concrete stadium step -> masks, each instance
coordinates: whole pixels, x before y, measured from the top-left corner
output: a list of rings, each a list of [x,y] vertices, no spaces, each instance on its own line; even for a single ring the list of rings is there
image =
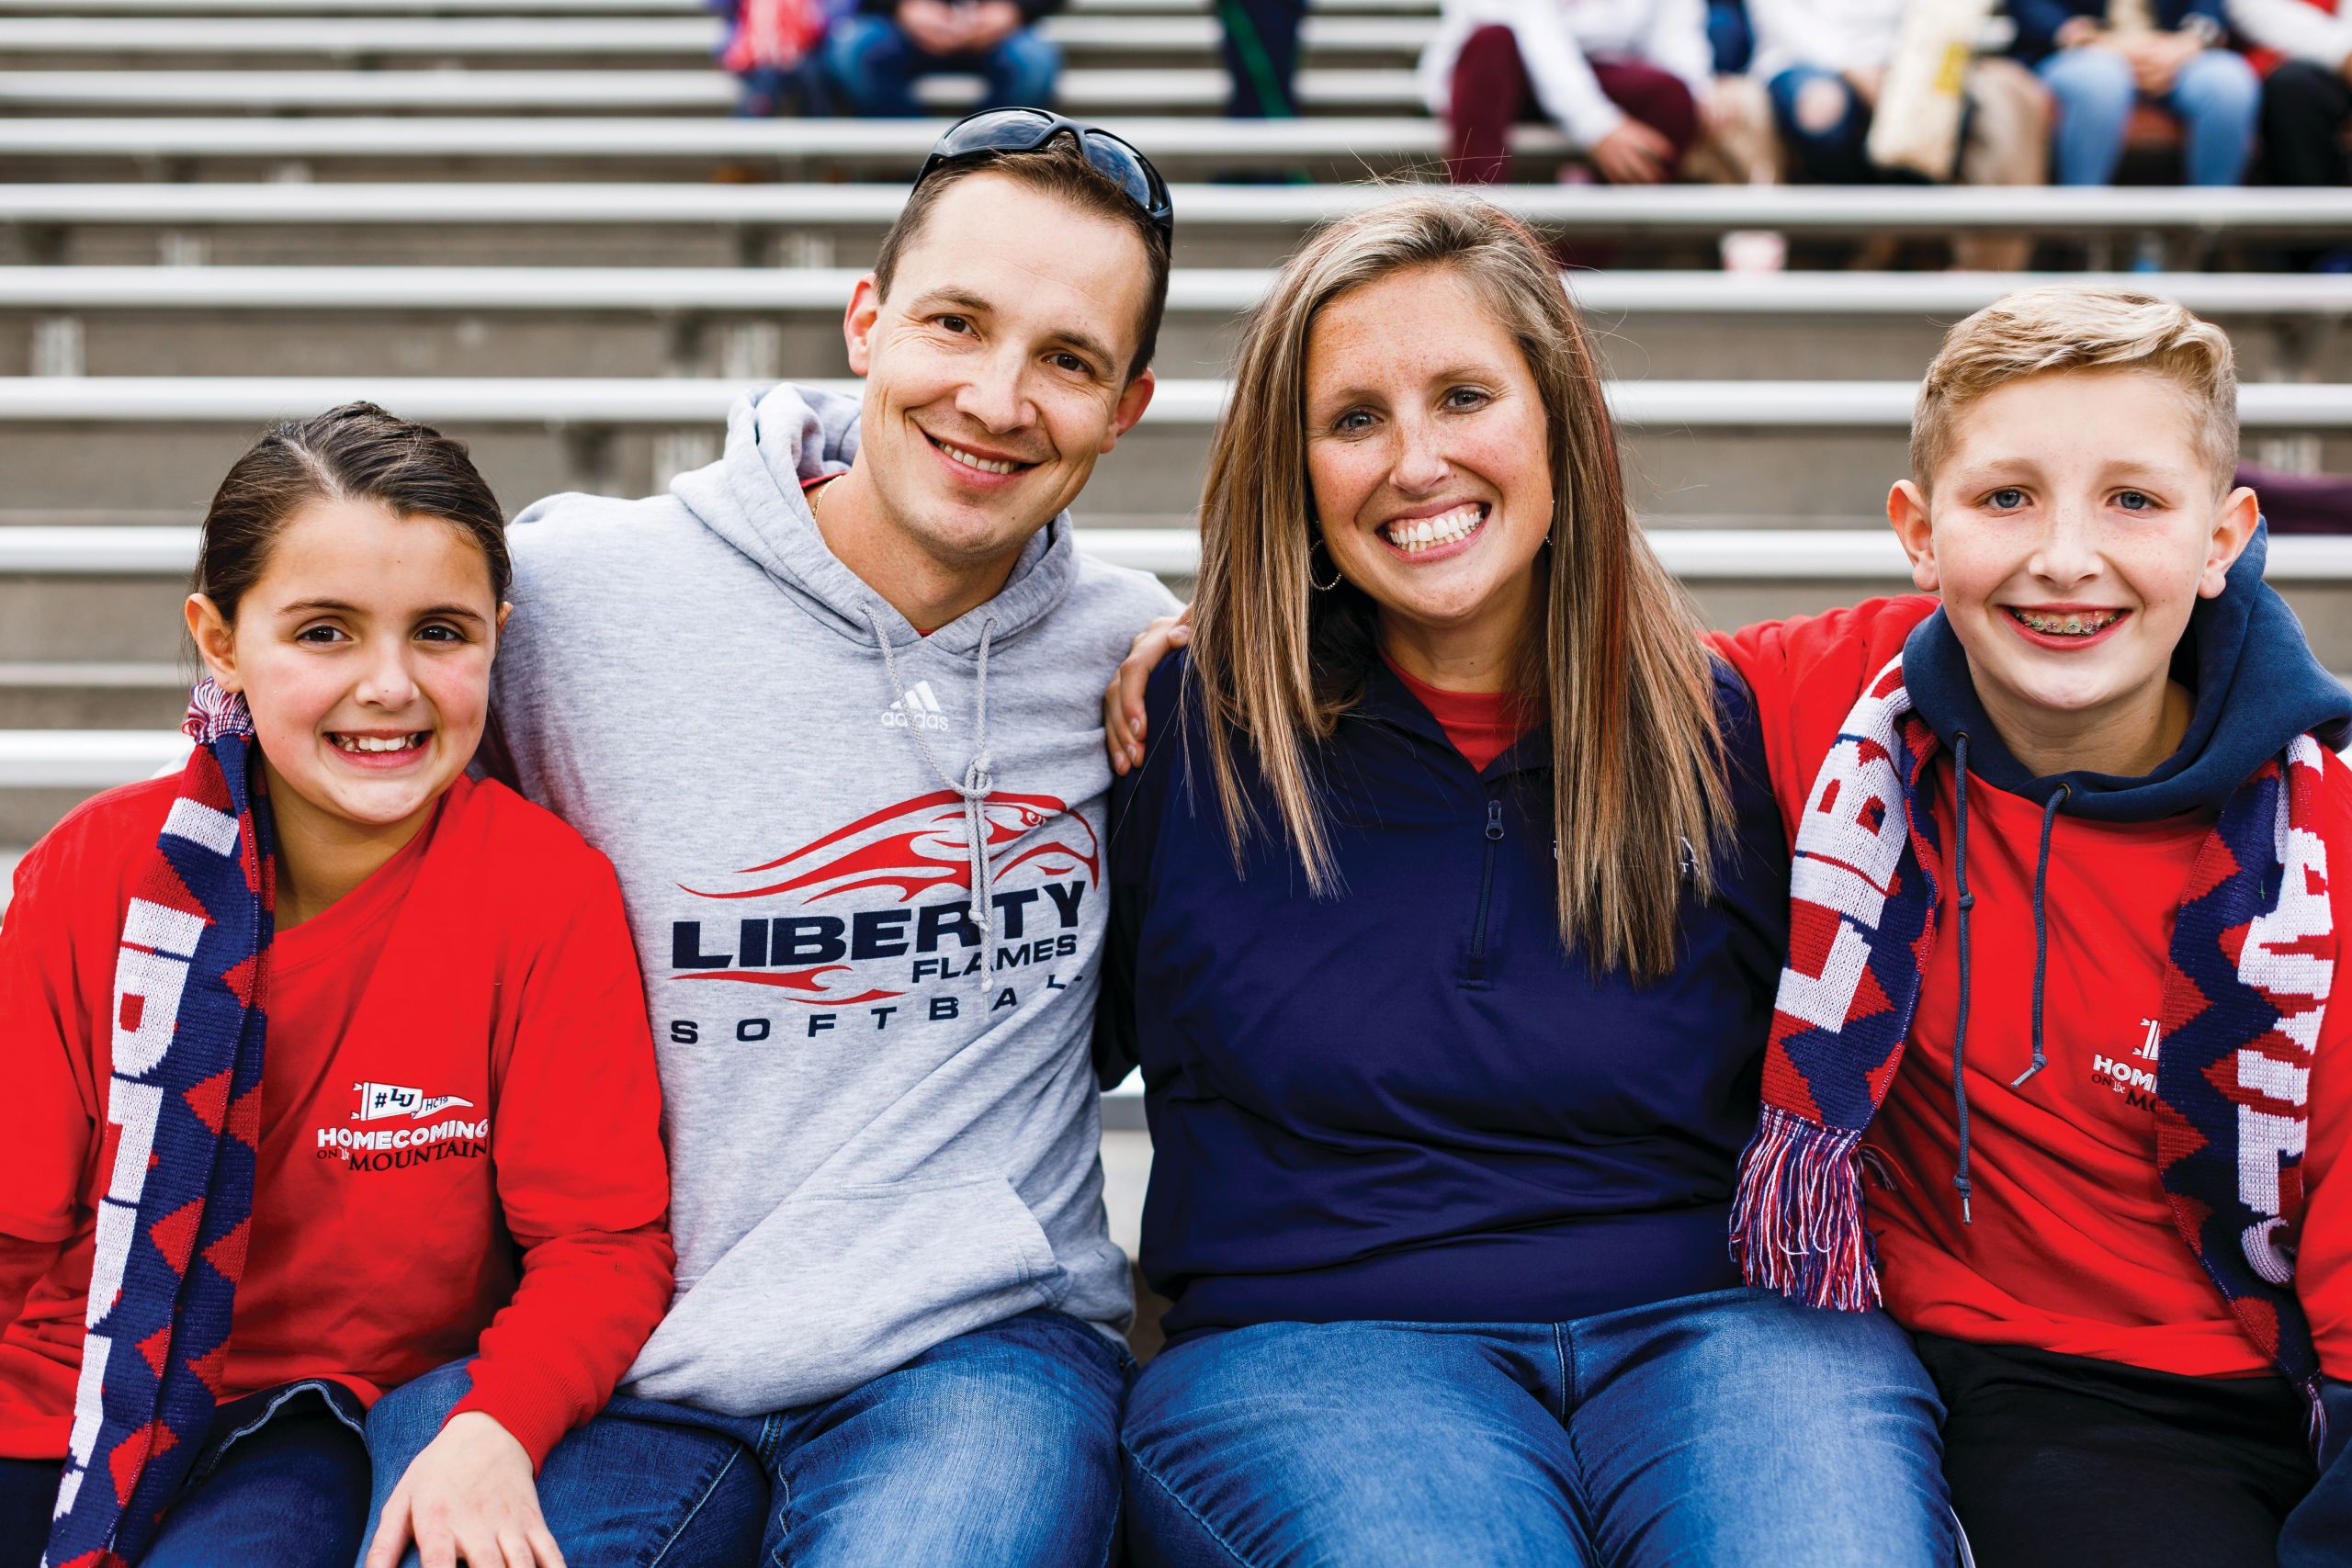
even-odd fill
[[[1899,551],[1885,529],[1852,529],[1790,533],[1651,530],[1651,537],[1665,562],[1692,588],[1710,624],[1724,626],[1830,607],[1868,594],[1908,588]],[[177,738],[169,729],[183,705],[185,686],[178,681],[151,688],[148,727],[17,728],[0,723],[0,842],[30,842],[77,799],[95,790],[150,774],[175,760]],[[2284,536],[2271,541],[2268,577],[2296,609],[2322,658],[2335,669],[2352,668],[2352,537]],[[124,629],[147,621],[173,629],[187,558],[193,550],[193,529],[159,530],[117,558],[123,562],[143,554],[152,571],[118,573],[112,622]],[[1099,554],[1161,570],[1182,588],[1197,544],[1189,531],[1080,527],[1081,547]],[[22,586],[55,598],[73,597],[74,579],[10,570],[8,546],[14,530],[0,527],[0,604]],[[163,679],[161,669],[191,669],[141,654],[141,678]]]
[[[246,178],[260,170],[300,178],[313,162],[331,162],[344,177],[367,178],[390,170],[497,178],[596,177],[630,180],[682,171],[702,178],[717,164],[739,175],[763,170],[784,179],[802,179],[813,172],[883,169],[903,176],[918,165],[948,120],[745,119],[711,116],[322,116],[292,119],[244,114],[212,118],[94,114],[62,118],[0,118],[0,157],[30,159],[55,179],[85,178],[93,169],[130,167],[174,177]],[[1315,116],[1272,122],[1113,113],[1094,118],[1136,144],[1176,179],[1222,168],[1271,166],[1308,170],[1324,178],[1354,179],[1371,172],[1434,167],[1443,150],[1443,128],[1427,117]],[[1514,130],[1514,150],[1538,164],[1566,156],[1566,139],[1548,126],[1524,126]]]
[[[545,376],[726,375],[748,378],[847,375],[838,318],[859,274],[848,268],[345,266],[0,266],[0,371],[51,376],[198,375],[227,365],[246,375],[494,375],[522,364]],[[2335,329],[2352,311],[2352,276],[2243,274],[1784,274],[1758,276],[1664,271],[1572,273],[1566,279],[1597,327],[1610,371],[1620,378],[1900,377],[1916,373],[1933,353],[1944,326],[2014,288],[2044,282],[2120,284],[2174,298],[2233,333],[2244,380],[2352,380],[2352,338]],[[1172,276],[1158,366],[1165,377],[1212,375],[1226,367],[1241,319],[1271,280],[1266,270],[1179,268]]]
[[[240,70],[153,71],[51,70],[0,72],[0,109],[70,109],[111,116],[140,116],[199,110],[271,115],[292,111],[407,111],[418,113],[629,115],[654,111],[723,114],[733,109],[739,91],[731,78],[711,67],[691,70],[469,70],[407,69],[371,71]],[[1078,114],[1222,109],[1232,88],[1222,69],[1071,70],[1061,73],[1055,94],[1060,106]],[[1295,96],[1302,109],[1340,115],[1419,109],[1422,97],[1410,71],[1306,69],[1296,77]],[[916,84],[916,96],[929,108],[956,111],[978,102],[983,87],[978,76],[932,76]]]
[[[717,457],[728,404],[765,379],[670,378],[0,378],[0,469],[13,478],[9,503],[18,508],[188,509],[200,504],[237,454],[266,423],[365,397],[468,440],[492,485],[511,502],[563,490],[641,494]],[[1913,385],[1906,381],[1630,381],[1612,388],[1612,403],[1627,431],[1625,467],[1634,504],[1645,515],[1672,514],[1736,525],[1762,516],[1832,522],[1877,513],[1888,481],[1905,471]],[[1173,378],[1161,383],[1148,416],[1095,473],[1089,502],[1103,514],[1163,516],[1189,512],[1199,496],[1209,430],[1225,390],[1220,381]],[[2298,468],[2352,471],[2352,386],[2252,384],[2243,388],[2242,418],[2250,439],[2298,438]]]

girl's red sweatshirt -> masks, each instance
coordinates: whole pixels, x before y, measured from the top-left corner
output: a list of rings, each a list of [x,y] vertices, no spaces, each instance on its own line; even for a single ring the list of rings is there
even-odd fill
[[[2055,818],[2046,877],[2045,1069],[2017,1089],[2011,1083],[2030,1066],[2034,958],[2033,885],[2043,809],[1972,769],[1968,795],[1973,978],[1964,1073],[1970,1118],[1972,1223],[1963,1224],[1952,1180],[1960,1147],[1951,1067],[1959,988],[1953,881],[1946,866],[1933,945],[1900,1067],[1865,1143],[1886,1157],[1894,1183],[1864,1182],[1886,1306],[1906,1326],[1976,1343],[2017,1344],[2183,1375],[2235,1377],[2271,1370],[2178,1234],[2154,1161],[2153,1109],[2156,1016],[2174,916],[2214,814],[2197,809],[2147,822]],[[1756,692],[1773,786],[1792,839],[1818,768],[1860,693],[1937,607],[1933,598],[1908,596],[1747,628],[1718,642]],[[2340,984],[2326,1019],[2312,1077],[2304,1215],[2296,1280],[2327,1376],[2352,1378],[2352,1174],[2332,1170],[2352,1134],[2352,998]],[[2332,866],[2352,866],[2352,773],[2331,758],[2322,829]],[[1947,857],[1955,838],[1951,754],[1947,749],[1936,762],[1932,805]],[[2336,931],[2352,935],[2352,875],[2337,875],[2329,888]]]
[[[366,1401],[438,1365],[480,1351],[461,1410],[496,1417],[538,1462],[566,1431],[601,1407],[669,1303],[673,1267],[655,1066],[635,957],[611,866],[560,821],[500,785],[459,779],[427,828],[366,883],[317,918],[279,934],[271,947],[260,1152],[248,1258],[218,1395],[223,1401],[301,1378],[332,1378]],[[20,863],[0,940],[0,1077],[16,1110],[0,1169],[0,1458],[56,1459],[65,1455],[92,1266],[95,1212],[120,1132],[106,1120],[117,949],[125,909],[178,788],[168,778],[114,790],[79,807]]]

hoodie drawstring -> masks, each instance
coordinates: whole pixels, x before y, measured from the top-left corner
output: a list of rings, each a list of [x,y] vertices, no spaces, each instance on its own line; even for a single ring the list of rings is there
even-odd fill
[[[1955,784],[1955,819],[1954,883],[1957,908],[1957,938],[1959,988],[1952,1053],[1952,1083],[1956,1114],[1958,1150],[1953,1183],[1961,1201],[1963,1225],[1971,1224],[1970,1137],[1968,1103],[1963,1074],[1964,1055],[1969,1019],[1971,982],[1970,914],[1974,901],[1966,880],[1968,748],[1969,739],[1965,731],[1957,731],[1953,738]]]
[[[962,800],[969,842],[970,916],[980,935],[983,953],[993,943],[992,914],[989,897],[993,875],[984,806],[995,786],[987,737],[987,673],[995,620],[992,615],[983,620],[977,654],[974,751],[960,783],[949,777],[932,750],[919,724],[907,727],[934,774]],[[876,633],[896,702],[903,702],[909,694],[897,671],[890,639],[870,604],[864,610]]]
[[[1969,1111],[1963,1071],[1970,1008],[1971,969],[1971,913],[1975,900],[1967,885],[1966,860],[1967,832],[1968,735],[1962,730],[1953,736],[1955,784],[1954,886],[1957,914],[1959,987],[1952,1054],[1952,1084],[1957,1128],[1957,1158],[1953,1184],[1961,1199],[1962,1224],[1971,1224],[1970,1135]],[[2062,783],[2045,804],[2032,896],[2036,939],[2036,956],[2031,998],[2031,1063],[2010,1085],[2018,1089],[2047,1065],[2043,1031],[2047,944],[2046,883],[2054,818],[2072,789]]]
[[[2071,787],[2062,784],[2045,804],[2035,875],[2032,900],[2036,943],[2036,953],[2031,998],[2031,1060],[2029,1068],[2011,1082],[2010,1089],[2019,1089],[2046,1066],[2043,1032],[2044,998],[2047,948],[2046,879],[2054,819],[2063,802],[2071,795]]]

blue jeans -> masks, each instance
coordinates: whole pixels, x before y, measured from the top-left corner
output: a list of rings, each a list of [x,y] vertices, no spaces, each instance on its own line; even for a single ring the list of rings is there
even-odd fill
[[[2117,53],[2092,46],[2064,50],[2044,59],[2036,69],[2056,99],[2053,183],[2064,186],[2110,185],[2124,150],[2131,116],[2138,96],[2128,63]],[[2233,186],[2241,183],[2253,149],[2260,100],[2259,80],[2245,58],[2226,50],[2207,50],[2182,67],[2169,94],[2155,101],[2182,122],[2185,133],[2184,166],[2187,183],[2195,186]]]
[[[339,1391],[332,1397],[309,1384],[247,1396],[222,1406],[139,1568],[349,1568],[356,1551],[369,1490],[368,1457],[356,1425],[358,1402]],[[0,1460],[0,1568],[34,1568],[42,1555],[62,1466],[61,1462]]]
[[[1798,65],[1781,71],[1766,85],[1779,131],[1790,149],[1801,177],[1811,184],[1865,184],[1873,182],[1874,172],[1865,152],[1871,114],[1840,73],[1815,66]],[[1799,102],[1811,84],[1823,81],[1837,93],[1842,107],[1834,121],[1809,126],[1799,117]]]
[[[1885,1315],[1819,1312],[1764,1292],[1736,1288],[1558,1324],[1277,1323],[1204,1335],[1164,1351],[1136,1380],[1124,1430],[1131,1546],[1139,1565],[1382,1564],[1382,1568],[1574,1568],[1577,1565],[1940,1568],[1956,1561],[1956,1540],[1940,1469],[1939,1402],[1905,1333]]]
[[[620,1398],[552,1450],[537,1479],[542,1511],[571,1568],[704,1568],[960,1565],[964,1568],[1103,1568],[1117,1533],[1117,1427],[1132,1362],[1098,1330],[1064,1314],[1036,1310],[950,1340],[835,1400],[764,1416],[728,1416],[655,1401]],[[368,1417],[368,1444],[378,1477],[371,1522],[413,1457],[430,1441],[469,1385],[462,1361],[437,1370],[382,1398]]]
[[[838,21],[823,46],[823,60],[840,107],[862,117],[912,118],[925,113],[914,97],[913,84],[920,77],[941,73],[978,73],[985,81],[984,95],[975,108],[1050,105],[1060,65],[1059,48],[1030,28],[1017,29],[989,51],[971,54],[933,55],[919,51],[892,18],[859,14]]]

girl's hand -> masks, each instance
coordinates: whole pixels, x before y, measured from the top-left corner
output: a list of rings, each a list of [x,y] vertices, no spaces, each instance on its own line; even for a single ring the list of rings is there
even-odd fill
[[[412,1461],[386,1505],[365,1568],[395,1568],[413,1536],[424,1568],[564,1568],[564,1559],[543,1519],[530,1459],[522,1445],[489,1414],[469,1410],[451,1418],[434,1440]]]
[[[1190,641],[1190,604],[1175,615],[1155,618],[1136,638],[1103,694],[1103,712],[1107,749],[1114,772],[1122,776],[1142,762],[1146,730],[1145,693],[1149,674],[1170,652]]]

